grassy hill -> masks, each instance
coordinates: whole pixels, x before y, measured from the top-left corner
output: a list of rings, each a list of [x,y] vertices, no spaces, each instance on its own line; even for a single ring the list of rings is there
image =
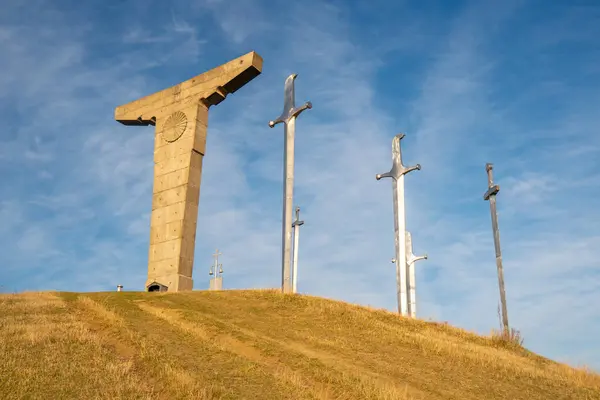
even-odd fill
[[[98,293],[28,293],[0,296],[0,391],[2,399],[298,399],[579,399],[600,399],[600,376],[553,362],[517,346],[508,345],[441,324],[403,319],[391,313],[308,296],[284,295],[274,291],[226,291],[222,292],[156,293],[122,292]]]

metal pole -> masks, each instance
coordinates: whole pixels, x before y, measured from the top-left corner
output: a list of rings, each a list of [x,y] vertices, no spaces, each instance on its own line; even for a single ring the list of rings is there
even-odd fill
[[[488,189],[483,197],[485,201],[489,200],[495,249],[496,262],[501,303],[503,324],[503,328],[507,334],[509,331],[509,326],[507,308],[505,290],[503,271],[502,258],[500,246],[500,238],[497,218],[496,201],[496,196],[499,191],[499,185],[494,184],[493,179],[493,164],[487,162],[486,166],[486,170],[488,177]]]
[[[287,293],[292,291],[290,271],[292,239],[292,220],[293,198],[294,170],[294,151],[295,129],[295,122],[298,115],[305,110],[312,108],[312,104],[308,102],[299,107],[295,107],[294,81],[298,74],[291,74],[286,80],[284,86],[284,108],[282,114],[275,120],[269,122],[269,126],[272,128],[279,123],[284,123],[284,145],[285,149],[284,154],[284,164],[283,177],[284,181],[283,194],[282,238],[282,292]]]
[[[405,234],[406,222],[404,196],[404,175],[412,171],[422,169],[419,164],[408,168],[403,165],[402,161],[400,141],[406,135],[402,134],[397,134],[392,141],[392,161],[393,165],[390,172],[376,175],[377,180],[388,177],[392,178],[393,191],[394,224],[395,230],[396,270],[397,290],[398,310],[399,314],[404,316],[408,315],[407,278],[406,257],[406,236]]]
[[[292,266],[293,270],[293,280],[292,278],[293,286],[293,293],[297,293],[297,282],[298,260],[298,251],[300,226],[305,222],[299,219],[300,207],[296,207],[296,219],[292,225],[294,229],[294,234],[293,257],[293,262]]]
[[[425,260],[428,258],[427,254],[420,256],[415,256],[413,252],[412,239],[411,233],[407,231],[406,234],[406,252],[407,256],[408,282],[408,292],[409,290],[408,307],[409,314],[412,318],[416,318],[416,284],[415,263],[420,260]]]

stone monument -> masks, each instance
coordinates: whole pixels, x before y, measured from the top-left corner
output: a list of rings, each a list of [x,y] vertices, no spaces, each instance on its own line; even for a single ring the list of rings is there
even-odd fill
[[[205,153],[209,107],[220,103],[227,95],[236,91],[261,73],[263,60],[257,53],[251,52],[181,83],[116,108],[115,120],[125,125],[155,125],[154,174],[148,267],[148,276],[145,287],[149,291],[172,291],[193,290],[192,274],[203,158]]]

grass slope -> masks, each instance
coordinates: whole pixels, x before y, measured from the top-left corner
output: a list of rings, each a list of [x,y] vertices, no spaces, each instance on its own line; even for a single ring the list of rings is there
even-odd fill
[[[154,293],[125,292],[95,293],[28,293],[0,296],[0,391],[3,399],[184,399],[528,399],[600,399],[600,376],[553,362],[515,346],[509,346],[445,325],[405,319],[390,313],[309,296],[283,295],[274,291],[226,291],[222,292]]]

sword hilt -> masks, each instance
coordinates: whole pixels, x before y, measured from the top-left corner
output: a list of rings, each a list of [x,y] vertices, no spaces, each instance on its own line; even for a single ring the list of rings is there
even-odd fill
[[[269,121],[269,125],[272,129],[276,125],[283,122],[287,124],[291,118],[297,117],[305,110],[312,108],[312,102],[307,102],[303,105],[299,107],[295,107],[295,98],[294,81],[298,74],[292,74],[285,80],[284,91],[284,109],[281,115],[275,120]]]
[[[405,137],[405,133],[400,133],[393,138],[392,143],[392,155],[393,165],[391,169],[388,173],[381,174],[377,174],[376,177],[377,180],[390,177],[396,180],[402,176],[410,172],[421,169],[421,165],[417,164],[414,166],[409,167],[405,167],[402,163],[402,155],[400,143],[403,138]]]
[[[296,207],[295,211],[296,215],[296,220],[292,223],[292,227],[299,226],[303,225],[304,223],[305,222],[299,219],[300,207]]]
[[[500,187],[496,184],[494,184],[493,177],[493,164],[491,163],[486,163],[486,170],[488,178],[488,189],[484,194],[483,198],[487,201],[491,196],[496,195],[499,191]]]

